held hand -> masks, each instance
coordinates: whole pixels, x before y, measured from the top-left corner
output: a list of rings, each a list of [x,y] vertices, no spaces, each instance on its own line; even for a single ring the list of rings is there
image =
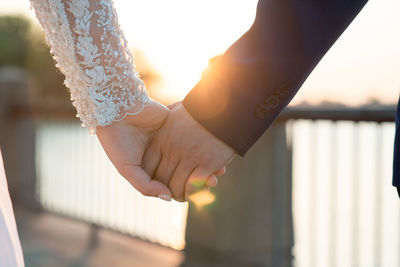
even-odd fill
[[[190,186],[202,179],[205,185],[207,178],[223,174],[225,165],[232,159],[235,153],[233,149],[217,138],[192,118],[190,114],[186,111],[182,104],[177,104],[171,111],[166,121],[163,126],[154,137],[144,156],[143,162],[143,166],[146,171],[153,179],[161,182],[169,187],[172,193],[173,198],[179,201],[184,201],[193,190]]]
[[[167,118],[169,111],[166,107],[150,99],[150,104],[146,105],[143,111],[136,115],[128,116],[119,122],[115,122],[108,126],[97,128],[97,135],[107,155],[118,171],[127,181],[141,193],[146,196],[158,197],[167,201],[171,200],[171,191],[162,183],[158,181],[152,180],[150,176],[146,173],[142,167],[142,161],[144,153],[149,144],[151,139],[160,128]]]

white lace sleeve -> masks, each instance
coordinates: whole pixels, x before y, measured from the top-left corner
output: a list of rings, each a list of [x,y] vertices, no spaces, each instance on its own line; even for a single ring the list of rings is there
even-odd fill
[[[144,84],[135,70],[132,57],[123,34],[119,26],[117,16],[111,0],[29,0],[45,33],[47,41],[58,67],[65,76],[65,84],[70,90],[73,103],[84,126],[94,132],[97,126],[108,125],[115,121],[123,119],[126,115],[136,114],[140,112],[149,100]]]

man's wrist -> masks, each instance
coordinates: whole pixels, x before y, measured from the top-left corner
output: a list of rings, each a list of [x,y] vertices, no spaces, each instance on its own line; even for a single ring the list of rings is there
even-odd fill
[[[207,132],[214,138],[216,139],[227,148],[233,151],[232,152],[232,153],[237,154],[236,150],[231,146],[214,134],[211,130],[204,126],[201,122],[197,120],[195,116],[193,116],[190,112],[190,110],[185,107],[184,102],[181,102],[176,106],[182,108],[187,116],[203,129]]]

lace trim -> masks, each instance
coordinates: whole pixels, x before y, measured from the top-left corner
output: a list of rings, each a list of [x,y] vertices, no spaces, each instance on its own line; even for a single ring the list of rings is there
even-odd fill
[[[128,115],[134,115],[140,113],[149,101],[145,86],[135,69],[132,56],[127,46],[127,42],[119,25],[115,9],[111,0],[90,1],[86,0],[31,0],[31,4],[45,33],[57,66],[66,77],[65,84],[70,90],[73,103],[77,110],[77,116],[83,121],[83,126],[88,127],[93,134],[97,126],[104,126],[123,119]]]

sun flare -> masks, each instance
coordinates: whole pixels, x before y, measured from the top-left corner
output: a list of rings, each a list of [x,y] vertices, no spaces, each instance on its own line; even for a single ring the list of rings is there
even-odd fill
[[[249,29],[254,19],[256,8],[257,0],[236,1],[226,0],[217,1],[213,0],[193,1],[173,0],[169,1],[157,0],[151,0],[141,1],[137,0],[129,1],[116,0],[115,4],[119,15],[120,24],[124,30],[130,46],[144,53],[152,66],[160,73],[162,80],[157,89],[158,97],[170,102],[182,99],[200,79],[203,70],[207,67],[209,59],[222,53],[245,32]]]
[[[189,198],[190,201],[194,203],[197,208],[201,208],[210,204],[214,202],[215,200],[215,195],[213,194],[209,191],[205,189],[190,195]]]

